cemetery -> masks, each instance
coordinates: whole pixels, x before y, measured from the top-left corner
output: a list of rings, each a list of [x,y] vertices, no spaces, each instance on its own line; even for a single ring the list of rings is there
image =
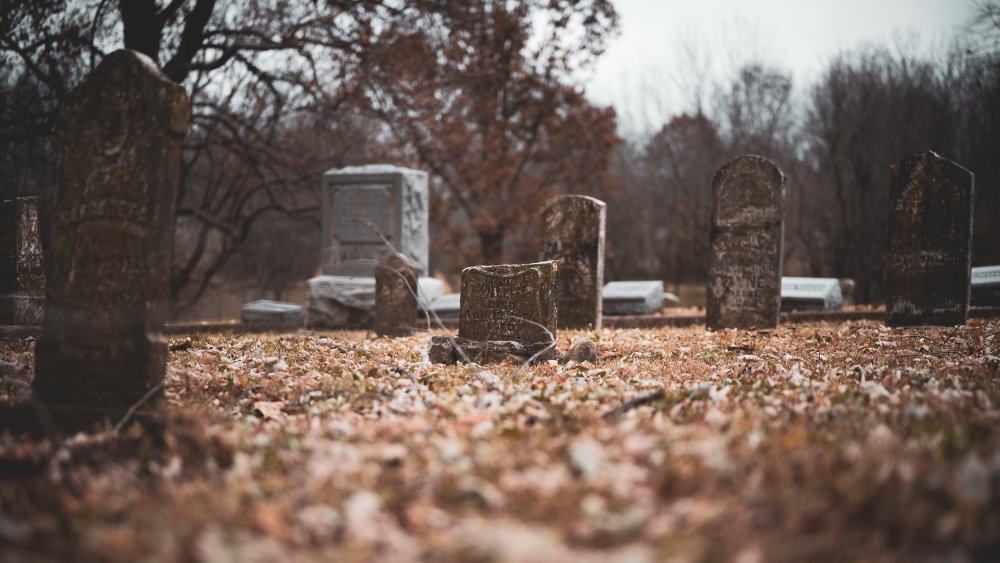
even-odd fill
[[[596,126],[600,114],[573,115],[543,131],[552,151],[583,152],[568,182],[549,190],[545,154],[490,167],[534,143],[477,145],[448,127],[454,107],[426,121],[407,121],[447,96],[418,97],[411,54],[438,44],[414,34],[386,53],[375,40],[398,41],[360,7],[350,45],[374,38],[359,89],[389,73],[394,78],[343,102],[392,122],[380,133],[349,139],[284,136],[205,105],[207,83],[184,73],[214,72],[234,57],[267,86],[249,96],[253,115],[302,68],[289,64],[279,80],[252,53],[292,50],[315,66],[311,50],[339,43],[317,34],[351,18],[316,6],[318,27],[276,7],[237,35],[247,41],[265,33],[266,17],[295,21],[292,34],[221,50],[223,59],[165,59],[136,43],[134,12],[124,4],[106,9],[123,25],[125,47],[104,52],[52,109],[52,185],[0,201],[0,561],[705,561],[995,561],[1000,551],[1000,264],[998,221],[982,220],[1000,179],[976,171],[982,160],[950,160],[975,153],[906,147],[884,164],[878,209],[843,218],[847,230],[875,222],[875,235],[848,260],[831,259],[840,228],[803,221],[811,176],[775,148],[733,145],[700,179],[700,204],[675,200],[670,208],[591,188],[574,173],[603,162],[573,119]],[[172,48],[181,57],[200,16],[206,39],[227,36],[212,1],[152,3],[163,22],[185,21]],[[480,17],[500,17],[506,9],[414,3],[397,14],[471,32]],[[661,213],[663,265],[700,274],[665,276],[639,266],[635,250],[648,213]],[[241,137],[261,136],[245,169],[223,151],[204,153],[206,123],[218,118]],[[317,171],[315,161],[282,159],[335,147],[349,155]],[[223,298],[241,301],[224,316],[200,315],[190,304]],[[221,196],[222,205],[196,208],[229,181],[258,188]],[[312,75],[298,104],[333,86]],[[690,271],[677,247],[699,229]],[[427,133],[459,139],[448,151],[423,144]],[[384,141],[395,125],[412,136],[398,146]],[[871,251],[880,267],[874,278],[858,258]],[[587,26],[615,14],[613,6],[597,7]],[[304,191],[269,192],[270,186],[302,181]],[[327,110],[308,104],[302,128]],[[545,180],[517,190],[521,173]],[[578,5],[547,8],[580,17]],[[515,112],[502,117],[506,128],[523,118]],[[467,103],[489,100],[494,84]],[[463,159],[482,148],[478,167]],[[42,19],[44,8],[17,8]]]

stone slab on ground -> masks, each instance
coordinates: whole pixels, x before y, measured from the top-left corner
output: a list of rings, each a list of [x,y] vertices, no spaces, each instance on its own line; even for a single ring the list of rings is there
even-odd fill
[[[603,309],[604,315],[648,315],[659,311],[662,307],[666,298],[662,281],[617,281],[606,284],[602,291]]]
[[[976,307],[993,306],[1000,306],[1000,266],[971,267],[971,304]]]
[[[792,277],[782,277],[781,286],[781,311],[804,310],[827,310],[838,309],[843,306],[843,300],[840,280],[836,278]]]
[[[375,277],[323,275],[308,279],[307,300],[307,325],[311,328],[367,328],[372,324],[376,293]],[[418,281],[418,297],[420,304],[427,305],[443,294],[444,287],[443,282],[435,278],[421,277]]]
[[[254,330],[293,330],[304,326],[305,312],[302,306],[290,303],[266,300],[259,300],[241,306],[241,320],[244,327]]]

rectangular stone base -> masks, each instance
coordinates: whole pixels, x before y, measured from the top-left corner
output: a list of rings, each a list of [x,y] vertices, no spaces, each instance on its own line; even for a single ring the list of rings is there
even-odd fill
[[[36,295],[14,293],[0,295],[0,324],[19,325],[42,325],[44,320],[45,302],[44,295]]]

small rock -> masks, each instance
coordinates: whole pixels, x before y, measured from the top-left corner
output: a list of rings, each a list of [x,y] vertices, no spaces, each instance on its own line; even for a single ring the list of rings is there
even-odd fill
[[[955,475],[955,493],[958,500],[964,504],[972,506],[981,506],[986,504],[991,496],[990,476],[986,465],[976,454],[969,454],[961,463]]]
[[[442,364],[449,365],[455,363],[454,337],[446,336],[432,336],[430,347],[428,351],[428,360],[434,364]]]
[[[588,362],[595,363],[598,361],[597,347],[592,341],[581,338],[574,341],[569,351],[564,358],[565,361],[572,361],[576,363]]]

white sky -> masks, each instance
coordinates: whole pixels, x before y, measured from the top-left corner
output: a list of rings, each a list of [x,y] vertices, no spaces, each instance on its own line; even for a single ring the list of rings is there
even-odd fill
[[[589,96],[594,103],[615,106],[627,129],[629,120],[636,121],[638,113],[667,115],[687,109],[685,99],[691,100],[695,73],[701,72],[707,81],[723,78],[742,63],[755,58],[791,71],[796,88],[804,88],[819,75],[827,62],[839,52],[870,42],[892,45],[899,42],[911,44],[919,34],[921,49],[942,49],[956,28],[967,21],[973,10],[975,0],[613,0],[620,17],[620,35],[614,39],[594,69],[583,79]],[[684,49],[697,54],[693,59],[683,56]]]

